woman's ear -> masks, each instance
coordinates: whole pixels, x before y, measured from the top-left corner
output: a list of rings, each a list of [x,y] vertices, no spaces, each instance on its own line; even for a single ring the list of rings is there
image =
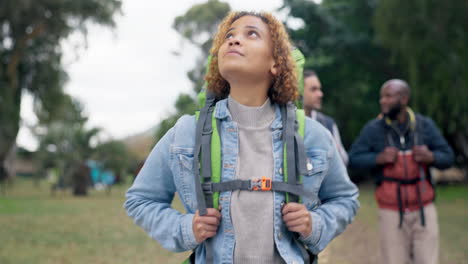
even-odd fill
[[[270,71],[273,76],[277,76],[278,72],[278,68],[276,64],[273,64],[270,69]]]

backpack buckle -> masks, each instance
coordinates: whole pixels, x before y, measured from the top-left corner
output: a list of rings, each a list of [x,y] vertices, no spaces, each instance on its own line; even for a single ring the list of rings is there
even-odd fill
[[[264,176],[260,179],[254,179],[250,181],[250,189],[253,191],[270,191],[272,187],[272,183],[271,179]]]
[[[211,194],[213,194],[212,183],[210,182],[206,183],[202,183],[201,186],[202,184],[202,189],[204,193]]]

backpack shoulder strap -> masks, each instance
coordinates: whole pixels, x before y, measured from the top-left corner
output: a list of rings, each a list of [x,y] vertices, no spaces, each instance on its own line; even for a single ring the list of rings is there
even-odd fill
[[[302,183],[302,176],[307,173],[306,166],[305,164],[306,160],[305,148],[303,140],[305,135],[305,113],[303,109],[296,109],[296,118],[297,128],[295,134],[295,155],[297,167],[299,168],[299,183]],[[300,250],[303,257],[305,263],[317,264],[317,256],[308,251],[301,242],[297,239],[294,240]],[[298,200],[301,202],[301,199]]]
[[[296,110],[296,114],[297,128],[295,134],[295,144],[296,154],[295,154],[297,166],[299,171],[300,178],[299,179],[299,183],[302,183],[302,176],[306,174],[307,172],[306,165],[306,158],[304,142],[305,130],[305,113],[303,109],[298,109]]]
[[[211,142],[213,130],[212,127],[212,118],[210,118],[213,114],[216,100],[214,96],[215,95],[207,94],[205,106],[201,109],[199,113],[196,113],[197,120],[195,140],[194,159],[193,163],[195,180],[196,183],[207,182],[211,181],[211,176],[212,172],[211,167]],[[199,214],[201,215],[205,215],[207,206],[212,208],[211,197],[205,197],[201,184],[195,184],[196,197],[197,199]],[[202,177],[200,174],[200,157],[202,158],[201,167]]]
[[[412,114],[414,115],[414,124],[412,129],[413,137],[413,141],[414,145],[420,145],[424,144],[422,136],[422,127],[421,129],[422,121],[423,121],[421,116],[416,114]]]
[[[294,147],[294,136],[295,132],[294,130],[295,118],[295,114],[292,108],[290,103],[286,105],[281,107],[282,118],[283,128],[283,135],[282,133],[283,141],[283,162],[284,182],[293,185],[297,184],[296,172],[297,172],[294,158],[295,154]],[[286,193],[286,203],[293,202],[297,202],[298,198],[297,196],[291,195],[288,193]]]
[[[301,184],[302,180],[302,175],[306,173],[306,164],[305,166],[306,158],[303,140],[305,128],[305,115],[303,110],[296,110],[294,104],[290,103],[281,108],[283,123],[283,160],[284,182],[293,185]],[[300,197],[286,193],[286,202],[300,202]]]
[[[333,134],[333,130],[334,120],[330,117],[322,113],[323,112],[316,111],[317,115],[317,116],[316,120],[320,123],[325,127]]]

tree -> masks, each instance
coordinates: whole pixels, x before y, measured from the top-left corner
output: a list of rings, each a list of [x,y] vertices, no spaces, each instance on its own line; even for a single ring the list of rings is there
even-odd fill
[[[58,168],[59,176],[58,182],[64,187],[70,185],[73,187],[73,193],[76,195],[86,195],[89,183],[89,176],[85,167],[85,163],[93,154],[95,150],[92,142],[97,142],[97,137],[101,129],[96,128],[86,129],[86,123],[88,119],[84,114],[82,104],[69,96],[64,96],[64,100],[60,107],[57,115],[53,121],[46,119],[39,119],[39,124],[34,127],[34,133],[39,142],[39,161],[42,165],[44,170],[50,168]]]
[[[372,24],[377,1],[373,0],[357,0],[353,1],[341,0],[325,0],[320,4],[305,0],[284,0],[284,8],[289,9],[289,16],[301,19],[304,26],[298,29],[290,29],[291,38],[302,51],[306,57],[306,63],[305,68],[311,68],[317,71],[322,82],[325,97],[324,112],[334,117],[339,125],[345,146],[350,146],[367,120],[376,117],[379,112],[378,102],[380,85],[390,78],[401,77],[400,70],[390,63],[390,51],[374,43],[375,31]]]
[[[427,114],[435,119],[437,123],[457,151],[463,163],[468,164],[468,68],[466,64],[468,60],[468,20],[465,16],[468,12],[468,3],[464,0],[440,1],[433,1],[417,0],[413,1],[393,0],[381,0],[377,8],[375,18],[376,36],[379,43],[383,46],[391,50],[395,64],[399,66],[407,77],[412,89],[412,104],[415,109]]]
[[[197,58],[195,68],[187,73],[188,78],[192,81],[194,92],[199,93],[203,87],[206,63],[212,43],[213,37],[217,29],[217,26],[230,10],[229,4],[215,0],[209,0],[205,3],[193,5],[184,15],[176,17],[174,21],[173,27],[185,40],[198,47],[201,53]],[[159,140],[170,128],[174,126],[179,117],[185,114],[193,114],[198,107],[195,96],[188,94],[180,94],[176,101],[176,113],[161,121],[156,132],[156,139]]]
[[[371,118],[375,117],[378,111],[378,94],[381,83],[391,78],[400,78],[408,81],[412,90],[411,105],[415,110],[433,118],[456,151],[459,163],[468,164],[468,91],[468,68],[465,63],[468,59],[467,33],[468,21],[465,15],[468,11],[467,2],[462,0],[445,1],[361,0],[352,1],[338,0],[325,0],[320,4],[302,0],[284,0],[284,7],[290,9],[290,16],[303,19],[304,27],[291,31],[292,39],[305,51],[308,66],[317,69],[324,86],[325,96],[325,111],[337,118],[346,146],[351,143],[364,123]]]
[[[203,80],[206,61],[212,44],[213,37],[221,20],[223,19],[230,10],[229,4],[215,0],[209,0],[205,3],[193,5],[184,15],[176,17],[174,21],[173,27],[183,38],[199,48],[201,53],[196,60],[196,67],[187,74],[189,78],[193,83],[195,92],[198,93],[201,89],[203,85],[204,79]]]
[[[98,160],[102,164],[103,168],[112,171],[116,176],[116,182],[120,182],[121,176],[125,176],[126,174],[130,172],[130,168],[134,166],[137,163],[134,157],[133,158],[126,146],[123,142],[115,140],[111,140],[106,142],[101,143],[96,146],[93,156],[93,159]]]
[[[114,16],[121,8],[121,0],[84,0],[80,1],[66,0],[59,1],[49,0],[2,0],[0,4],[0,122],[0,175],[1,180],[6,172],[4,169],[6,157],[14,145],[19,128],[21,97],[24,91],[30,92],[36,100],[37,108],[41,110],[44,115],[53,120],[56,107],[64,100],[63,84],[68,79],[61,63],[62,52],[61,42],[72,33],[78,31],[85,36],[87,28],[91,22],[107,26],[114,26]]]

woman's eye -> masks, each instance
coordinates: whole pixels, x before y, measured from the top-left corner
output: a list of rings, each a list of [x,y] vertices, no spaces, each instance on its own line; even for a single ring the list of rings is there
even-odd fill
[[[253,36],[258,37],[259,36],[257,32],[255,31],[249,31],[248,34],[248,36]]]
[[[232,33],[228,33],[225,37],[225,39],[229,39],[233,37],[233,34]]]

